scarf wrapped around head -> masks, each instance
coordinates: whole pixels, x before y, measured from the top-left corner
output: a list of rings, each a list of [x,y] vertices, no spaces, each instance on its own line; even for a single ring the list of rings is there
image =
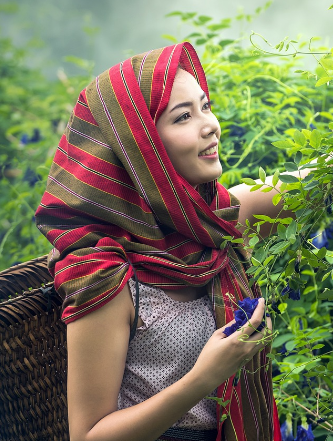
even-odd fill
[[[58,148],[51,169],[46,190],[36,214],[37,226],[55,248],[49,259],[50,270],[55,280],[55,288],[64,298],[63,321],[69,323],[101,307],[115,297],[133,275],[133,267],[140,282],[166,289],[178,289],[185,286],[206,286],[212,300],[218,328],[233,319],[234,305],[245,297],[255,297],[260,295],[255,286],[250,290],[245,272],[247,267],[245,255],[231,246],[220,249],[225,235],[241,237],[236,227],[239,208],[238,202],[217,182],[201,185],[195,190],[174,170],[154,124],[167,106],[178,66],[192,74],[208,97],[208,89],[204,72],[194,49],[189,43],[182,43],[135,56],[111,68],[99,76],[80,94]],[[226,405],[218,407],[218,439],[232,441],[271,441],[273,437],[273,402],[271,378],[264,350],[255,356],[242,371],[237,386],[233,376],[219,387],[218,395]]]

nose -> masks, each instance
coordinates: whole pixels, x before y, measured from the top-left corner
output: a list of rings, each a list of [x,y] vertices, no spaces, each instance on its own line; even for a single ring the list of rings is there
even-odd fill
[[[206,138],[213,134],[215,134],[218,139],[220,136],[220,126],[218,121],[215,115],[211,112],[210,113],[203,115],[203,122],[201,132],[202,137]]]

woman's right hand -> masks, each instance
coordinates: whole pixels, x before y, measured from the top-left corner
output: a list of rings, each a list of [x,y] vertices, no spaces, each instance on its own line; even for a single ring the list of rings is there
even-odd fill
[[[218,386],[234,374],[254,356],[258,351],[263,349],[271,340],[272,328],[272,323],[270,317],[266,317],[266,323],[267,327],[258,332],[256,329],[262,321],[265,313],[265,300],[261,298],[249,322],[228,337],[222,332],[225,328],[235,322],[234,320],[223,327],[215,331],[204,347],[197,360],[191,372],[196,378],[196,384],[200,384],[205,389],[207,394],[211,393]]]

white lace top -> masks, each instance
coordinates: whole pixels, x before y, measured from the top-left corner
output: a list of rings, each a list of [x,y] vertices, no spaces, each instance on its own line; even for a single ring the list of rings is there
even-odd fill
[[[129,346],[123,380],[118,399],[118,409],[126,408],[144,401],[178,380],[186,374],[193,366],[203,347],[216,328],[212,306],[208,295],[196,300],[183,302],[172,300],[162,289],[139,284],[140,295],[139,304],[139,315],[145,325],[136,329],[136,334]],[[214,400],[203,399],[173,425],[177,427],[205,430],[216,428],[216,404]],[[135,306],[135,282],[130,279],[129,284],[134,304]]]

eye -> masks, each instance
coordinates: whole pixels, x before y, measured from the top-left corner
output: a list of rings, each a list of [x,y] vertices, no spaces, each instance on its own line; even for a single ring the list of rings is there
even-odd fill
[[[204,110],[209,110],[207,109],[211,110],[211,105],[212,107],[213,102],[211,99],[209,102],[208,100],[205,104],[204,102],[203,109]]]
[[[185,112],[187,113],[182,114],[180,117],[175,120],[175,124],[176,123],[188,120],[191,116],[189,112]]]

